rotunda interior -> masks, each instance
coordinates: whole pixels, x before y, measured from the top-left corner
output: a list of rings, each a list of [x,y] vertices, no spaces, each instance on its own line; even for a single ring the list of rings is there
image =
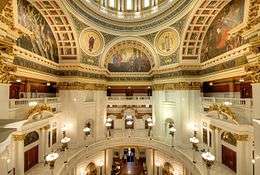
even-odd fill
[[[1,0],[0,5],[0,175],[178,175],[260,175],[260,16],[260,0],[78,0]]]

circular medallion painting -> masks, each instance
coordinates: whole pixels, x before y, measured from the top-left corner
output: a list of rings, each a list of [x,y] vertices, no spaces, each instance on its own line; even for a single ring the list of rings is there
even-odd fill
[[[157,34],[155,38],[155,42],[154,44],[159,54],[164,56],[168,56],[174,53],[177,49],[179,47],[180,39],[179,33],[173,28],[168,28],[163,30],[158,33]]]
[[[87,54],[91,56],[98,56],[102,51],[104,47],[104,39],[102,34],[95,30],[88,28],[84,30],[83,30],[80,35],[79,41],[81,49]]]

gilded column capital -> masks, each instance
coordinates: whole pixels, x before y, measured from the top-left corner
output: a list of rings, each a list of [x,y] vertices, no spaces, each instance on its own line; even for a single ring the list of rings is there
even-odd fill
[[[200,90],[201,86],[201,83],[199,82],[176,82],[178,83],[173,83],[157,84],[153,85],[153,89],[156,90]]]
[[[237,141],[248,141],[249,136],[248,135],[244,135],[234,134],[234,138],[235,137]]]
[[[252,65],[249,65],[245,66],[245,71],[249,73],[248,76],[252,81],[252,83],[260,83],[260,64],[256,64]]]
[[[8,84],[12,79],[14,79],[15,75],[14,77],[14,72],[16,72],[17,68],[17,67],[13,65],[14,64],[8,62],[7,59],[6,60],[0,52],[0,83]]]
[[[23,141],[25,138],[25,134],[24,133],[20,133],[18,134],[13,134],[14,141]]]

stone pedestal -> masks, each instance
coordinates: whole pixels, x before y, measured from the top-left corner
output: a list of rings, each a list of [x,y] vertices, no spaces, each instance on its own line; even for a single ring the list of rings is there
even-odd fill
[[[9,119],[9,86],[11,85],[7,84],[1,84],[0,82],[0,104],[1,108],[0,113],[0,119]]]

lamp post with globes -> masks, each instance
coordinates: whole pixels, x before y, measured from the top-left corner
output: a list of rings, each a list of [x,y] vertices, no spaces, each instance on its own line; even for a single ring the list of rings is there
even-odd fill
[[[169,126],[169,133],[172,137],[172,144],[171,142],[173,148],[174,146],[174,138],[176,130],[174,123],[170,123]]]
[[[51,169],[51,174],[53,175],[53,170],[55,165],[55,161],[58,159],[59,155],[58,153],[53,152],[49,154],[48,154],[45,159],[45,160],[49,165],[50,171]]]
[[[195,159],[196,155],[196,152],[199,151],[198,148],[199,139],[196,137],[191,137],[190,140],[191,145],[192,143],[193,157],[193,162],[195,165],[196,161],[196,157]]]
[[[151,133],[153,125],[153,122],[151,117],[150,117],[146,119],[148,127],[148,136],[151,141]]]
[[[215,161],[215,156],[209,152],[209,149],[208,151],[201,154],[201,156],[206,165],[207,169],[207,175],[210,175],[210,170]]]
[[[86,137],[87,137],[91,134],[91,130],[90,123],[87,123],[83,129],[83,133],[84,132]]]
[[[105,126],[107,130],[107,133],[106,136],[108,140],[111,136],[111,131],[110,130],[112,126],[112,121],[114,121],[110,118],[107,118],[106,121]]]

